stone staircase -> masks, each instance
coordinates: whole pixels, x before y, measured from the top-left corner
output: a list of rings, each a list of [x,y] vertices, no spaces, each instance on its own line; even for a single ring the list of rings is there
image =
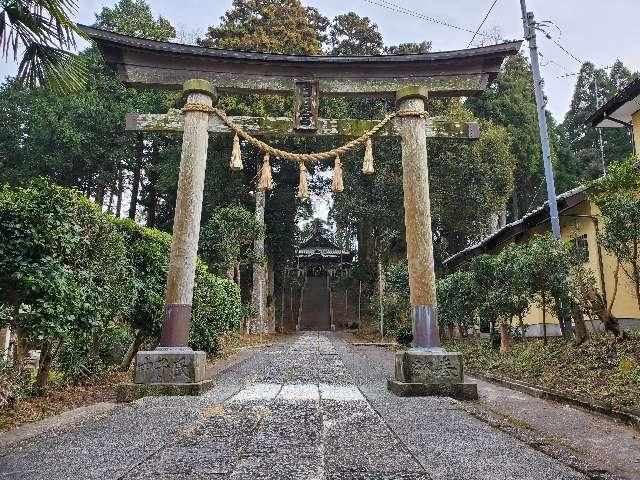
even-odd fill
[[[331,330],[331,324],[329,310],[329,291],[327,285],[327,280],[325,276],[317,277],[310,277],[307,278],[302,297],[302,307],[300,319],[300,330],[316,331]]]

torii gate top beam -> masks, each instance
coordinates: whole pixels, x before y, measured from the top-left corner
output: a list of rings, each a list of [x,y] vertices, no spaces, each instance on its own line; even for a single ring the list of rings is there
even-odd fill
[[[125,84],[168,89],[181,89],[185,81],[195,78],[207,79],[222,93],[254,93],[288,95],[294,91],[296,81],[315,81],[321,94],[327,96],[391,97],[401,87],[411,85],[427,87],[431,96],[469,96],[481,93],[495,77],[504,59],[520,51],[520,41],[464,50],[421,54],[362,56],[297,56],[234,51],[148,40],[114,33],[85,26],[80,27],[96,42],[106,61],[114,67]]]

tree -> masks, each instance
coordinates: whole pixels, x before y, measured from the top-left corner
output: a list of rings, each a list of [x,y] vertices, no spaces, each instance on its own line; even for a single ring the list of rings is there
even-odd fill
[[[0,180],[17,183],[39,176],[47,176],[64,185],[76,187],[118,216],[123,214],[125,190],[131,172],[131,197],[129,216],[135,218],[141,184],[149,223],[154,224],[160,211],[160,200],[166,190],[175,190],[176,175],[161,175],[157,172],[175,172],[174,158],[179,158],[179,143],[167,136],[135,134],[123,132],[123,117],[129,111],[165,112],[170,103],[167,93],[148,91],[141,92],[124,87],[110,68],[106,66],[96,48],[92,47],[81,53],[80,57],[87,70],[86,82],[81,91],[75,94],[61,96],[42,89],[27,91],[15,82],[7,82],[0,90],[0,163],[7,167],[1,170]],[[172,27],[162,17],[154,22],[149,8],[144,2],[124,0],[111,9],[104,8],[97,18],[96,26],[102,28],[123,28],[125,32],[151,36],[156,39],[165,40],[173,33]],[[164,185],[165,178],[174,181],[169,185]]]
[[[494,124],[504,126],[511,140],[510,148],[517,161],[514,175],[514,187],[510,204],[510,218],[515,220],[535,206],[541,204],[544,198],[544,176],[537,118],[537,111],[531,79],[532,75],[529,62],[523,55],[517,54],[507,59],[495,81],[478,97],[469,98],[465,104],[477,117],[490,120]],[[565,146],[556,135],[554,128],[555,123],[550,114],[546,114],[550,127],[550,138],[552,146],[552,158],[555,172],[558,177],[558,189],[573,188],[576,176],[573,159]]]
[[[361,17],[352,11],[348,13],[336,16],[332,22],[329,29],[329,43],[332,55],[375,55],[381,53],[383,46],[382,36],[379,32],[376,24],[372,23],[368,17]]]
[[[123,371],[128,370],[135,355],[145,340],[159,338],[165,315],[165,307],[164,298],[169,260],[171,238],[169,234],[141,226],[129,219],[113,219],[113,223],[122,236],[127,247],[127,253],[133,268],[133,272],[135,295],[135,301],[127,318],[128,323],[135,336],[134,340],[123,358],[120,366]]]
[[[327,21],[315,8],[303,8],[299,0],[249,2],[241,0],[234,0],[232,7],[222,18],[219,26],[209,28],[206,35],[197,42],[202,45],[211,47],[293,54],[321,54],[323,34],[316,28],[325,28]],[[257,312],[256,325],[266,325],[265,316],[264,305],[272,314],[275,284],[280,280],[280,272],[275,272],[274,282],[267,282],[274,262],[283,262],[292,255],[295,233],[295,222],[297,206],[294,195],[298,180],[297,168],[293,163],[272,158],[271,163],[273,170],[278,172],[274,190],[269,193],[249,187],[253,178],[257,177],[263,159],[259,151],[244,152],[245,165],[243,181],[247,197],[251,190],[254,198],[246,204],[255,203],[255,218],[266,225],[267,269],[258,263],[254,264],[253,287],[254,308]],[[292,107],[291,100],[283,97],[255,96],[225,96],[218,105],[229,113],[260,116],[275,115],[290,115]],[[288,139],[274,143],[284,149],[295,149],[302,143],[298,140]],[[230,204],[230,198],[224,198],[218,207]],[[241,175],[227,172],[225,178]]]
[[[590,62],[585,62],[582,66],[576,82],[570,108],[566,115],[562,125],[571,148],[577,159],[579,171],[582,172],[581,179],[594,179],[603,174],[603,162],[600,142],[601,138],[605,165],[613,161],[625,158],[632,153],[631,137],[626,129],[595,129],[585,123],[586,119],[609,98],[616,94],[620,88],[629,83],[634,77],[618,59],[611,70],[611,74],[607,75],[604,69],[597,68]]]
[[[637,302],[640,307],[640,173],[635,159],[631,157],[625,161],[612,163],[609,167],[607,175],[596,182],[591,182],[592,191],[590,197],[598,207],[602,221],[602,228],[597,232],[599,242],[603,248],[615,256],[617,261],[616,282],[611,302],[608,308],[603,299],[593,298],[598,301],[600,307],[607,307],[603,309],[605,327],[611,323],[610,330],[620,338],[624,338],[624,333],[616,326],[616,322],[611,313],[617,287],[618,271],[621,270],[632,283]]]
[[[305,54],[322,54],[316,27],[324,24],[322,18],[315,9],[307,9],[302,6],[299,0],[270,0],[256,1],[234,0],[232,6],[221,19],[221,24],[216,27],[209,27],[205,37],[199,40],[199,44],[212,47],[271,52],[278,53]]]
[[[210,218],[203,226],[201,230],[201,239],[199,245],[200,254],[213,272],[224,275],[240,284],[239,274],[241,265],[246,265],[255,262],[264,262],[263,258],[256,258],[253,246],[255,240],[264,235],[264,226],[258,222],[252,214],[242,206],[236,205],[228,207],[223,207],[216,209]]]
[[[126,135],[130,151],[118,166],[117,171],[118,179],[116,188],[118,198],[122,199],[123,168],[132,172],[130,201],[128,217],[132,219],[136,218],[139,196],[143,193],[143,202],[146,212],[146,225],[152,227],[162,225],[160,208],[161,197],[174,190],[178,178],[174,175],[160,175],[161,170],[175,171],[176,158],[179,157],[177,142],[171,140],[170,136],[138,132],[135,136],[135,143],[131,135]],[[166,41],[176,36],[176,31],[169,21],[161,16],[155,19],[146,0],[121,0],[111,8],[105,6],[96,17],[94,27],[129,35],[161,41]],[[138,91],[128,90],[131,94],[129,101],[130,110],[149,112],[164,112],[172,102],[176,95],[153,90]],[[163,184],[161,177],[170,179],[167,185]],[[167,216],[172,217],[171,211]]]
[[[527,258],[526,253],[527,246],[513,244],[508,246],[498,255],[495,273],[495,282],[493,298],[488,298],[487,301],[494,303],[494,308],[498,309],[498,318],[500,323],[501,341],[501,352],[506,353],[510,347],[510,331],[514,318],[517,318],[521,335],[525,336],[525,327],[522,319],[529,309],[531,304],[531,292],[528,287],[526,275],[527,270],[526,265]]]
[[[571,334],[570,324],[565,324],[568,310],[570,313],[570,304],[567,299],[569,292],[567,281],[569,270],[570,255],[568,245],[556,239],[550,234],[545,235],[535,235],[528,243],[524,252],[526,256],[522,268],[527,270],[524,274],[528,284],[527,286],[538,305],[542,309],[543,319],[543,335],[544,343],[547,344],[547,329],[546,316],[549,309],[554,308],[562,330],[563,334]]]
[[[22,50],[18,74],[18,80],[25,83],[30,87],[44,85],[58,93],[74,91],[82,87],[85,75],[83,64],[69,50],[75,48],[75,35],[84,36],[70,16],[76,9],[75,0],[5,0],[0,6],[0,42],[3,46],[2,55],[6,61],[12,52],[14,60],[18,60],[18,52]]]
[[[176,36],[176,31],[169,21],[161,16],[154,18],[148,3],[144,0],[120,0],[117,4],[112,7],[103,7],[100,13],[95,15],[96,19],[94,27],[116,32],[125,35],[161,41],[166,41]]]
[[[0,301],[11,308],[10,324],[19,337],[16,360],[20,365],[29,342],[39,344],[41,351],[41,359],[36,381],[36,389],[42,393],[46,385],[50,367],[61,346],[72,337],[87,334],[97,345],[109,323],[122,319],[126,314],[134,298],[129,265],[122,239],[108,220],[94,204],[75,191],[51,184],[43,180],[37,180],[23,187],[13,188],[5,185],[0,194]]]
[[[432,48],[432,42],[428,41],[423,41],[418,43],[404,43],[394,46],[385,47],[384,50],[386,54],[422,54],[431,52]]]
[[[469,328],[473,327],[477,316],[475,300],[477,296],[474,286],[474,279],[473,274],[469,271],[459,270],[438,280],[437,285],[438,313],[438,320],[440,324],[447,327],[451,338],[453,331],[453,326],[458,326],[461,336],[465,335]]]

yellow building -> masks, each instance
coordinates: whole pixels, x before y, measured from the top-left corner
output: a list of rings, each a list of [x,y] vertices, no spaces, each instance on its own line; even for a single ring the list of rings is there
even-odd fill
[[[623,89],[595,112],[587,119],[586,123],[596,128],[628,128],[633,130],[632,138],[634,145],[634,150],[637,154],[640,150],[640,78],[638,78]]]
[[[599,209],[585,197],[585,187],[580,187],[557,196],[562,238],[576,242],[578,248],[585,252],[585,260],[596,279],[599,289],[608,301],[613,292],[616,258],[600,248],[596,241]],[[511,242],[526,243],[533,235],[551,232],[548,206],[545,202],[543,206],[529,213],[519,220],[507,225],[477,244],[473,245],[451,257],[444,262],[448,270],[453,271],[473,257],[484,253],[496,254]],[[628,128],[632,130],[632,139],[636,154],[640,149],[640,78],[631,83],[590,116],[586,123],[597,128]],[[640,309],[634,293],[633,283],[621,272],[612,312],[619,320],[624,328],[640,328]],[[533,306],[524,320],[529,326],[527,336],[542,336],[542,310]],[[560,335],[558,320],[553,315],[547,314],[547,335]],[[601,322],[587,323],[588,327],[602,329]]]
[[[599,289],[607,299],[613,292],[616,258],[600,248],[596,240],[599,210],[596,205],[587,199],[584,187],[580,187],[557,196],[562,239],[576,242],[579,249],[583,251],[586,265],[593,273]],[[514,243],[526,243],[533,235],[551,232],[548,207],[546,203],[517,221],[507,225],[477,244],[471,246],[446,260],[445,266],[452,271],[479,254],[498,254],[505,246]],[[619,285],[612,312],[619,319],[622,326],[626,328],[640,328],[640,313],[635,296],[632,282],[622,274],[619,277]],[[524,321],[528,326],[527,336],[542,336],[542,310],[533,305]],[[557,318],[547,311],[547,335],[561,335]],[[600,330],[603,328],[601,322],[587,322],[587,326]]]

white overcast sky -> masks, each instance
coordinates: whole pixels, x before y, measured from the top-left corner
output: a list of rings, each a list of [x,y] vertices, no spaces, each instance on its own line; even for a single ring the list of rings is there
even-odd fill
[[[557,40],[579,60],[589,60],[600,66],[610,65],[617,57],[633,70],[640,70],[640,32],[638,28],[640,17],[640,0],[528,0],[528,9],[534,11],[538,20],[552,20],[563,32]],[[433,51],[464,49],[472,38],[470,33],[439,25],[414,16],[399,13],[362,0],[347,2],[343,0],[303,0],[303,4],[316,7],[328,17],[351,11],[370,18],[377,24],[386,44],[394,44],[427,40],[433,42]],[[550,41],[539,36],[540,51],[543,55],[543,71],[550,110],[560,122],[569,107],[575,76],[557,78],[577,71],[580,65]],[[231,5],[231,0],[179,0],[148,0],[155,14],[165,16],[180,30],[191,32],[204,32],[209,25],[217,24],[220,18]],[[494,0],[370,0],[380,4],[394,4],[463,28],[475,30]],[[522,38],[519,0],[498,0],[483,29],[498,27],[504,39]],[[81,0],[76,19],[80,22],[91,24],[101,7],[114,5],[115,0]],[[0,63],[0,77],[15,73],[15,64]],[[556,37],[561,33],[553,27],[550,32]]]
[[[562,31],[558,41],[578,59],[591,61],[600,66],[610,65],[617,57],[633,70],[640,70],[640,0],[528,0],[528,9],[534,11],[538,20],[552,20]],[[466,48],[473,34],[433,23],[417,17],[399,13],[362,0],[347,2],[343,0],[302,0],[305,5],[317,7],[325,16],[331,17],[351,11],[370,18],[377,24],[386,44],[394,44],[427,40],[432,42],[434,51]],[[539,34],[539,46],[543,57],[543,71],[550,110],[560,122],[568,109],[576,76],[557,78],[578,71],[580,64]],[[219,19],[231,5],[232,0],[148,0],[155,14],[166,16],[179,30],[203,33],[209,25],[218,23]],[[380,4],[393,4],[474,31],[482,20],[493,0],[370,0]],[[498,27],[505,39],[522,38],[519,0],[498,0],[484,27],[488,29]],[[76,18],[79,22],[91,24],[101,7],[114,5],[115,0],[81,0]],[[0,78],[15,73],[16,65],[0,62]],[[560,33],[553,27],[550,32],[557,38]]]
[[[534,11],[537,21],[550,20],[560,28],[550,27],[550,32],[559,43],[581,61],[590,61],[599,66],[611,65],[618,57],[632,71],[640,71],[640,0],[528,0],[528,9]],[[434,51],[452,50],[466,48],[473,34],[438,24],[418,17],[430,17],[475,32],[494,0],[330,0],[301,0],[304,5],[316,7],[321,13],[330,18],[349,11],[368,17],[378,26],[386,45],[409,42],[432,41]],[[539,49],[543,56],[542,69],[549,109],[558,121],[562,121],[569,107],[576,76],[565,76],[579,71],[580,63],[565,53],[551,41],[539,35]],[[147,0],[155,14],[168,18],[176,28],[191,37],[205,32],[208,26],[217,24],[220,18],[231,5],[233,0]],[[486,31],[497,28],[504,39],[519,39],[523,36],[519,0],[498,0],[482,29]],[[117,0],[77,0],[80,5],[75,20],[89,25],[94,22],[96,13],[104,6],[112,6]],[[323,199],[313,198],[315,215],[326,219],[331,197]],[[3,63],[0,59],[0,78],[16,73],[16,64]],[[382,4],[399,6],[418,14],[412,16],[382,7]]]

